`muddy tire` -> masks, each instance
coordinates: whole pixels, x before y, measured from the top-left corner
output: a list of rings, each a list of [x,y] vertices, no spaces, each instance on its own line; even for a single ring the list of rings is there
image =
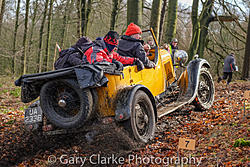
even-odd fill
[[[155,129],[155,118],[153,106],[151,101],[146,93],[140,90],[138,91],[137,91],[135,95],[132,103],[131,114],[131,118],[125,122],[125,127],[131,137],[140,142],[146,143],[154,137]]]
[[[206,110],[210,108],[211,108],[212,105],[214,100],[214,91],[215,93],[214,87],[214,83],[212,77],[210,73],[207,69],[208,68],[202,68],[200,72],[199,83],[198,88],[197,95],[194,101],[193,102],[194,105],[196,110]]]
[[[40,97],[41,107],[46,117],[50,122],[58,127],[63,128],[75,128],[83,126],[86,121],[88,120],[91,115],[93,108],[93,98],[90,89],[80,89],[80,88],[76,80],[72,79],[60,79],[56,80],[50,81],[43,85],[40,93]]]

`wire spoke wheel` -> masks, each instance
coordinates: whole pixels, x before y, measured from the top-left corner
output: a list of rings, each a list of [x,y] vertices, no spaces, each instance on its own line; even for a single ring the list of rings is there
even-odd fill
[[[138,132],[141,136],[143,136],[147,135],[148,128],[149,124],[149,118],[148,118],[149,116],[146,110],[147,109],[145,105],[142,103],[135,105],[135,116],[136,114],[135,119],[136,125]]]
[[[198,97],[200,98],[201,102],[206,103],[210,101],[211,96],[210,92],[212,85],[210,80],[209,82],[209,77],[203,73],[200,78],[200,80],[198,88]]]
[[[79,96],[75,90],[65,85],[58,83],[58,84],[52,87],[50,87],[47,89],[48,95],[48,100],[50,104],[54,109],[57,114],[65,118],[73,117],[77,115],[80,111],[81,105]]]
[[[153,138],[155,130],[155,118],[153,106],[151,101],[146,93],[140,90],[139,91],[138,90],[134,96],[134,97],[131,108],[131,115],[130,119],[125,122],[125,127],[129,133],[131,137],[136,139],[137,141],[141,142],[146,143]]]
[[[200,76],[199,80],[197,96],[195,99],[194,104],[196,107],[196,109],[203,110],[209,109],[212,106],[214,98],[214,85],[211,74],[210,73],[206,68],[202,68],[200,72]]]

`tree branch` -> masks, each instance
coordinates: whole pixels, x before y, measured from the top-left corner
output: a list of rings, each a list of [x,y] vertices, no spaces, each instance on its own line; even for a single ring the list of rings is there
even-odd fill
[[[218,17],[213,17],[211,18],[211,22],[217,21],[224,22],[231,22],[239,19],[237,18],[239,17],[233,16],[216,16]]]

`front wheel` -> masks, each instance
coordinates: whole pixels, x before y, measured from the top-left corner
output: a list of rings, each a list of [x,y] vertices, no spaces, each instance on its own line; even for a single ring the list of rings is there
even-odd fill
[[[206,68],[202,68],[200,71],[200,73],[198,89],[197,95],[193,103],[194,103],[195,106],[197,110],[205,110],[211,108],[212,105],[214,100],[214,94],[215,90],[214,89],[214,85],[212,77],[210,73]]]
[[[132,104],[131,109],[131,118],[124,123],[126,123],[126,127],[125,128],[129,131],[130,135],[134,137],[136,140],[141,142],[146,143],[151,139],[153,138],[155,131],[155,118],[153,106],[151,101],[146,93],[140,90],[135,94]]]

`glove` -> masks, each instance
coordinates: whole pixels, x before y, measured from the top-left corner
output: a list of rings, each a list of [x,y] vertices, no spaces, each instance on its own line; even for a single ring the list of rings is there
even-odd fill
[[[134,60],[134,64],[137,65],[137,70],[140,71],[144,69],[144,65],[143,64],[139,59],[135,58]]]
[[[117,70],[122,71],[123,71],[123,64],[120,62],[114,59],[113,58],[112,63],[114,63],[116,66]]]
[[[151,61],[148,61],[148,64],[144,66],[147,68],[154,68],[155,67],[155,63]]]

